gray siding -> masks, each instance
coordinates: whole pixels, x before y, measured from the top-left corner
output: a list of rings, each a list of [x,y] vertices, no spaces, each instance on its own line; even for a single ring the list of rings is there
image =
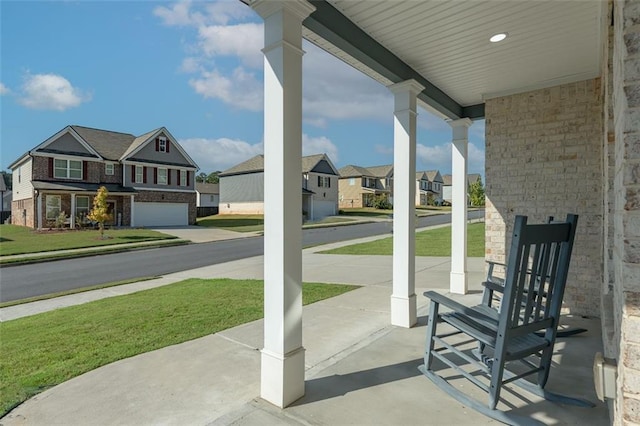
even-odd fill
[[[169,152],[159,152],[155,150],[156,145],[155,138],[148,143],[138,152],[131,157],[131,160],[138,160],[178,165],[190,166],[189,162],[180,152],[176,145],[167,138],[167,141],[170,143]]]
[[[247,202],[264,202],[264,172],[238,175],[226,176],[220,177],[220,203]]]
[[[312,173],[313,172],[321,174],[325,174],[336,175],[335,171],[333,169],[330,165],[326,160],[322,160],[312,169]]]
[[[59,138],[46,146],[45,150],[53,150],[66,152],[71,153],[75,153],[90,154],[88,150],[70,134],[66,133]]]

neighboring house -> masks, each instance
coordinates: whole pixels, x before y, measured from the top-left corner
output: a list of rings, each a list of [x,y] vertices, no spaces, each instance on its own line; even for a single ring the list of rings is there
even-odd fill
[[[66,214],[68,224],[72,227],[85,224],[87,215],[91,210],[94,196],[100,186],[105,186],[109,192],[107,203],[113,215],[112,226],[161,226],[194,224],[196,217],[195,173],[198,167],[166,128],[162,127],[137,137],[129,134],[71,125],[64,128],[25,154],[9,166],[13,173],[12,223],[35,228],[50,227],[62,212]]]
[[[8,186],[7,183],[7,177],[4,173],[0,173],[0,224],[3,224],[7,218],[11,216],[11,208],[12,192],[10,186],[10,181]]]
[[[258,155],[225,171],[219,175],[220,181],[220,214],[264,214],[264,155]],[[302,201],[301,212],[305,215],[306,219],[315,221],[338,213],[338,171],[325,153],[302,157]]]
[[[438,170],[432,170],[428,171],[416,172],[416,206],[423,206],[428,205],[430,199],[434,204],[438,205],[442,203],[443,178],[442,177]]]
[[[220,198],[219,184],[217,183],[214,184],[208,183],[197,182],[195,185],[195,189],[197,194],[197,198],[196,203],[197,207],[219,207],[219,196]]]
[[[452,195],[451,191],[452,187],[452,175],[445,175],[441,177],[443,181],[442,198],[445,202],[451,203],[452,199]],[[479,179],[481,179],[481,174],[467,174],[467,192],[468,192],[470,185],[475,182]]]
[[[219,183],[210,183],[196,182],[195,187],[197,198],[196,202],[197,208],[197,217],[204,217],[217,214],[219,213]]]
[[[393,166],[389,165],[368,167],[363,167],[352,165],[347,165],[339,170],[340,175],[339,184],[340,201],[339,208],[359,208],[372,206],[376,197],[382,195],[388,202],[393,203]]]

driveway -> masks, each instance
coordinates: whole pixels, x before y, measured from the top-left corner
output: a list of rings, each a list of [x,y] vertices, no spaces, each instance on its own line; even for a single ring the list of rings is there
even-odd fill
[[[238,232],[217,228],[197,226],[175,226],[173,227],[159,227],[151,228],[155,231],[175,236],[181,239],[192,241],[194,243],[201,243],[218,241],[235,239],[253,237],[260,234],[253,232]]]

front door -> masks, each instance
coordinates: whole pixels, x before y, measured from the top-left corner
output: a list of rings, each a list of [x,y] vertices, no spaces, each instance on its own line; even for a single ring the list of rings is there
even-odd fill
[[[107,203],[107,211],[110,216],[111,214],[111,220],[105,222],[105,225],[113,225],[115,224],[117,219],[116,214],[116,201],[114,200],[108,200]]]

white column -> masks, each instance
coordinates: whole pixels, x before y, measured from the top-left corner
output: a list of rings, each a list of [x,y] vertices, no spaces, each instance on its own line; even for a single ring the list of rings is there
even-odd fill
[[[42,202],[42,192],[38,190],[37,201],[36,212],[37,216],[37,220],[34,221],[37,227],[37,229],[42,229],[43,225],[42,217],[43,213]]]
[[[130,198],[130,226],[133,227],[135,226],[135,222],[134,211],[135,211],[134,206],[134,195],[131,195]]]
[[[75,221],[76,201],[76,195],[75,193],[71,193],[71,204],[70,211],[71,209],[70,216],[70,229],[75,229]]]
[[[451,259],[450,292],[457,294],[466,294],[468,289],[467,274],[467,215],[468,195],[467,162],[468,140],[468,129],[472,123],[470,119],[464,118],[449,122],[452,128],[453,137],[452,144],[452,236]]]
[[[302,145],[302,21],[316,9],[305,0],[278,1],[259,0],[251,3],[251,7],[264,19],[265,43],[264,52],[264,176],[265,180],[264,207],[264,346],[261,357],[261,397],[279,407],[285,407],[304,395],[304,349],[302,345],[302,237],[301,224],[302,195],[300,186]]]
[[[394,109],[394,169],[393,192],[394,196],[393,235],[393,292],[391,298],[391,324],[409,328],[417,322],[415,286],[415,240],[416,142],[417,95],[425,88],[412,79],[388,87],[394,95],[395,104]]]

